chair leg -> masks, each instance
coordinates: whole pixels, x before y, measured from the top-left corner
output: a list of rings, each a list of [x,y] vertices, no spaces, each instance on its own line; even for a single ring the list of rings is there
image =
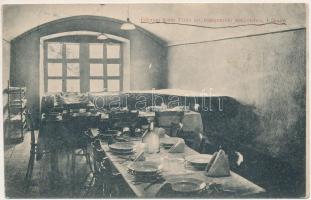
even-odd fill
[[[113,184],[111,186],[111,197],[116,197],[120,196],[120,190],[118,186],[119,185]]]
[[[105,183],[103,185],[103,189],[104,197],[111,198],[112,194],[111,192],[111,188],[110,184],[105,181]]]
[[[103,178],[100,171],[98,169],[98,162],[96,161],[94,161],[94,171],[93,175],[94,179],[94,183],[95,191],[97,192],[101,192],[103,196],[104,192],[103,194],[104,190],[104,183]]]
[[[83,150],[86,157],[86,161],[88,166],[89,166],[91,172],[93,172],[92,164],[91,163],[90,155],[87,150],[87,148],[83,149]]]
[[[58,186],[59,174],[59,170],[58,159],[59,153],[57,149],[52,149],[50,155],[50,167],[51,171],[50,178],[51,188],[52,190],[56,189],[59,185]]]
[[[88,194],[89,194],[91,190],[94,185],[95,181],[95,179],[94,175],[93,175],[88,186],[87,185],[87,189],[83,196],[85,198],[86,198]]]
[[[75,184],[75,159],[76,155],[75,154],[75,150],[72,150],[72,157],[71,172],[72,170],[71,175],[71,185],[72,189],[71,187],[72,191],[71,190],[73,196],[74,193],[75,187],[76,182]]]
[[[25,186],[25,188],[27,192],[31,183],[32,175],[34,166],[35,158],[35,147],[31,147],[30,156],[29,160],[26,174],[25,179],[26,188]]]

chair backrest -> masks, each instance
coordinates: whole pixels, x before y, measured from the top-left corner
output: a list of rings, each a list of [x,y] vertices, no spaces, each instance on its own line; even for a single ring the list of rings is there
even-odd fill
[[[102,162],[104,162],[107,158],[104,153],[104,150],[101,148],[100,141],[99,139],[95,139],[92,143],[91,141],[92,152],[91,157],[92,155],[93,164],[94,166],[93,167],[96,173],[101,173],[103,169],[102,166]]]
[[[160,112],[155,112],[155,118],[156,126],[161,127],[170,127],[172,122],[173,123],[177,124],[181,123],[184,115],[184,112],[182,111],[158,111]]]
[[[205,141],[206,139],[203,135],[202,133],[196,133],[198,134],[194,136],[194,143],[192,148],[198,152],[200,153],[204,153],[205,149],[205,145],[206,145]]]
[[[88,119],[90,120],[86,120],[87,122],[86,127],[91,128],[99,128],[101,123],[101,114],[95,116],[93,116],[90,118]]]
[[[181,123],[176,123],[172,122],[170,128],[170,136],[173,137],[182,137],[181,131],[182,133],[182,127]]]
[[[27,109],[25,114],[26,118],[26,122],[29,129],[31,133],[31,145],[35,145],[36,144],[35,137],[35,127],[33,118],[30,110],[28,109]]]
[[[84,131],[84,136],[86,140],[90,143],[92,143],[96,138],[97,140],[98,134],[97,135],[93,135],[93,133],[94,131],[90,129],[86,130],[88,131]]]
[[[138,111],[134,112],[130,111],[116,111],[109,113],[109,120],[110,128],[116,128],[131,127],[138,123]]]
[[[93,152],[92,156],[93,156],[94,161],[101,162],[102,160],[105,156],[104,157],[104,152],[102,148],[101,147],[99,139],[97,139],[92,142],[91,143],[92,150]]]

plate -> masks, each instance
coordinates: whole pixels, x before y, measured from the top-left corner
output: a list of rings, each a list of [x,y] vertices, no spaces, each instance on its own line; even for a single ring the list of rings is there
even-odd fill
[[[114,143],[110,145],[109,144],[109,148],[113,151],[118,152],[129,152],[133,151],[133,145],[132,143],[124,142],[116,142],[118,143]]]
[[[196,178],[192,178],[178,177],[179,178],[174,178],[167,181],[168,182],[171,184],[172,191],[185,193],[194,192],[199,192],[206,188],[206,183],[202,180]]]
[[[197,154],[199,155],[194,155],[186,156],[185,159],[186,161],[195,166],[206,166],[209,162],[211,158],[211,156],[207,154]]]
[[[121,150],[120,152],[120,150],[116,150],[110,149],[110,151],[114,154],[123,154],[121,155],[133,154],[134,152],[134,150],[126,151]]]
[[[160,142],[164,148],[169,148],[171,147],[179,141],[181,140],[181,138],[175,137],[169,137],[167,138],[162,138],[161,137]]]
[[[105,137],[103,138],[108,137],[117,136],[122,134],[122,132],[118,130],[108,130],[104,131],[100,131],[100,137]]]
[[[135,173],[144,174],[153,174],[157,173],[162,170],[162,165],[158,163],[151,161],[138,161],[133,163],[128,166],[129,170],[130,170]]]

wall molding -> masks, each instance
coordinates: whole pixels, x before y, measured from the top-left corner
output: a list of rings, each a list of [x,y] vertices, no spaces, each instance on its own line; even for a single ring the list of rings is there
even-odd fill
[[[200,41],[196,42],[183,43],[177,44],[172,44],[167,46],[168,48],[173,47],[180,46],[193,45],[205,43],[210,43],[215,42],[228,40],[235,39],[239,39],[243,38],[259,36],[263,35],[274,34],[287,32],[303,30],[306,30],[305,26],[300,28],[291,29],[276,31],[262,33],[252,34],[242,36],[238,36],[222,38],[213,40]]]

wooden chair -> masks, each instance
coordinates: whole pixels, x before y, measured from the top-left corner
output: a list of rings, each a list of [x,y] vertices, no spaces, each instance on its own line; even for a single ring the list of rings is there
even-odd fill
[[[31,184],[31,181],[33,172],[34,164],[36,156],[37,150],[37,145],[35,137],[34,121],[33,120],[30,110],[27,110],[26,113],[26,121],[28,125],[30,132],[31,136],[31,140],[30,145],[31,145],[30,152],[30,156],[27,169],[26,175],[24,180],[25,182],[25,188],[27,192]]]
[[[172,123],[175,124],[177,124],[182,123],[183,115],[184,117],[184,112],[178,111],[158,111],[160,112],[155,112],[155,124],[157,127],[170,128]]]
[[[201,133],[197,133],[199,134],[193,135],[195,136],[191,142],[192,143],[188,146],[192,146],[190,147],[200,153],[206,153],[206,150],[208,146],[210,143],[206,136],[205,136]]]
[[[91,156],[93,163],[92,162],[93,167],[92,176],[92,180],[89,182],[92,184],[90,184],[88,189],[84,195],[84,197],[88,197],[87,196],[90,192],[91,191],[96,194],[104,192],[103,191],[103,179],[101,175],[101,163],[105,161],[108,158],[106,157],[105,157],[104,153],[100,146],[100,143],[98,139],[96,139],[91,142],[91,146],[92,150]],[[100,194],[100,197],[102,197],[102,194]]]
[[[87,181],[89,176],[92,176],[94,173],[90,157],[90,153],[88,149],[88,144],[94,140],[93,136],[87,131],[85,131],[83,136],[79,138],[78,138],[71,147],[72,149],[72,160],[71,167],[72,175],[71,173],[72,189],[72,193],[75,189],[76,181],[75,183],[76,177],[75,171],[76,167],[76,158],[77,156],[81,156],[86,158],[86,163],[89,169],[89,172],[84,180]],[[88,193],[89,189],[91,186],[93,181],[93,177],[92,177],[90,182],[87,187],[87,192],[85,193]]]
[[[201,133],[189,133],[193,136],[190,138],[186,136],[182,129],[182,125],[181,123],[175,124],[177,123],[171,123],[170,132],[170,136],[173,137],[178,137],[183,138],[188,146],[200,153],[206,153],[207,146],[209,145],[209,141],[206,136],[205,136]]]
[[[172,122],[170,128],[169,135],[172,137],[178,137],[182,138],[183,137],[182,132],[182,124],[180,123],[176,123]]]
[[[86,164],[89,166],[90,172],[89,174],[94,172],[93,171],[92,166],[90,158],[90,153],[88,149],[88,146],[96,139],[91,132],[88,127],[91,123],[94,126],[98,126],[100,120],[100,116],[101,115],[97,116],[91,120],[87,120],[84,118],[74,120],[73,118],[71,122],[73,123],[72,132],[71,138],[72,137],[71,143],[72,153],[72,169],[73,179],[75,175],[75,160],[76,156],[85,156],[86,160]]]
[[[94,161],[94,167],[95,187],[95,191],[101,191],[103,196],[106,197],[117,197],[120,193],[120,189],[118,186],[121,181],[121,174],[115,171],[111,163],[107,157],[106,157],[102,148],[101,149],[100,141],[101,140],[97,139],[93,142],[92,143],[93,155],[92,157]]]
[[[39,160],[43,155],[43,154],[47,154],[50,153],[46,151],[42,152],[38,152],[38,150],[35,133],[35,124],[30,110],[28,108],[25,113],[27,125],[30,132],[31,137],[30,144],[31,146],[30,151],[30,155],[28,163],[28,165],[26,173],[24,180],[25,184],[25,189],[26,193],[28,191],[30,186],[31,186],[32,180],[33,170],[35,162],[35,160]]]
[[[111,111],[113,112],[109,113],[109,128],[112,129],[116,129],[121,131],[122,133],[124,129],[125,128],[129,128],[131,134],[133,134],[138,125],[138,111],[132,112],[134,111]]]

